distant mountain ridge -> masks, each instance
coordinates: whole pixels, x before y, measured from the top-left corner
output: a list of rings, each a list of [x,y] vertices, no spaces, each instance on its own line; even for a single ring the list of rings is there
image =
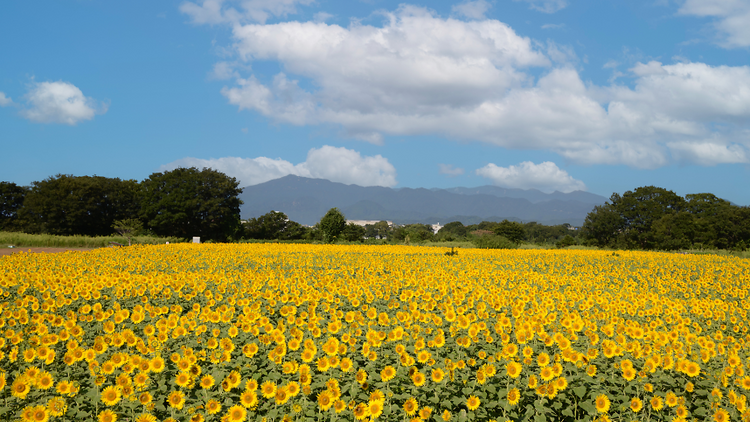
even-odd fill
[[[333,182],[323,179],[314,179],[290,175],[246,188],[240,196],[244,203],[241,208],[241,218],[246,219],[260,216],[272,210],[283,212],[292,220],[307,225],[314,225],[331,207],[338,207],[349,220],[388,220],[400,224],[460,221],[465,224],[473,224],[483,220],[498,221],[505,219],[527,222],[534,221],[544,224],[557,224],[568,223],[575,226],[581,226],[587,214],[597,205],[603,204],[607,199],[601,196],[581,191],[566,193],[556,192],[549,194],[536,190],[506,189],[493,186],[442,189],[366,187]]]

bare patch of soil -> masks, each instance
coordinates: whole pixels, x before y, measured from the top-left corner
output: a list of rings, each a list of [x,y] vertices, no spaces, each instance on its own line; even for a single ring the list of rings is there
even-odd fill
[[[75,248],[53,247],[20,247],[10,248],[4,247],[6,248],[0,248],[0,256],[21,252],[44,253],[55,253],[69,251],[88,251],[94,248]]]

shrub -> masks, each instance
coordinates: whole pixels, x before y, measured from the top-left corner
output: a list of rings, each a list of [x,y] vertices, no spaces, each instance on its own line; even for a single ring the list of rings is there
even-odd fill
[[[506,238],[502,236],[494,235],[483,235],[485,236],[480,236],[474,239],[473,242],[477,248],[486,249],[514,249],[518,246]]]

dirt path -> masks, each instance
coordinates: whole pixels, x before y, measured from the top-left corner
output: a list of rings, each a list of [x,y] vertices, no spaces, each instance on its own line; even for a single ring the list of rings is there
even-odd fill
[[[54,253],[68,251],[86,251],[94,249],[92,248],[75,248],[53,247],[20,247],[10,248],[4,247],[6,248],[0,248],[0,256],[9,255],[15,253],[22,252],[45,253]]]

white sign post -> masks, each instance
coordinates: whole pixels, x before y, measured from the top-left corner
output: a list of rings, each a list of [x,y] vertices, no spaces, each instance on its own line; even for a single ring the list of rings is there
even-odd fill
[[[200,242],[200,237],[193,237],[193,239],[192,243],[194,243],[199,244]]]

